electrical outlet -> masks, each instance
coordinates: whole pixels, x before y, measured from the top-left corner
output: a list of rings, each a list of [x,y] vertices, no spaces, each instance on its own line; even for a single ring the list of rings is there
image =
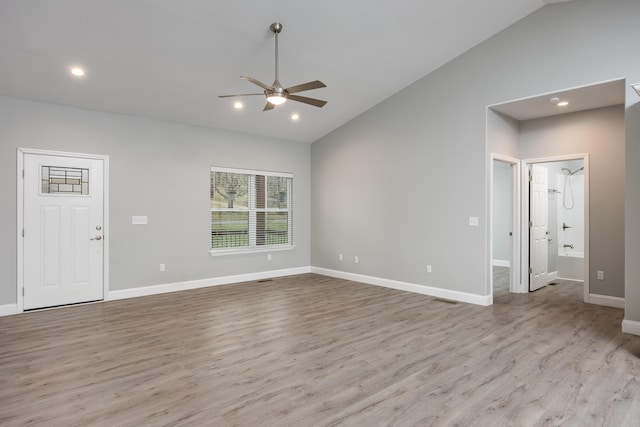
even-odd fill
[[[431,265],[427,265],[426,269],[427,273],[432,273],[432,267]]]
[[[164,272],[166,268],[165,269],[165,264],[163,263],[161,263],[159,267],[160,271],[160,272]]]
[[[600,280],[604,280],[604,271],[597,271],[597,279]]]
[[[356,264],[359,263],[359,257],[357,256],[355,256],[354,261]]]
[[[477,217],[469,217],[469,225],[472,226],[479,226],[479,218]]]
[[[343,261],[343,254],[341,254],[343,253],[339,254],[339,260],[342,261]]]

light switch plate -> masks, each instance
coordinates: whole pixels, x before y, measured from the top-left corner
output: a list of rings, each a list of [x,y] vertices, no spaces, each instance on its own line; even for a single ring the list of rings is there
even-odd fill
[[[148,223],[147,220],[147,216],[132,216],[132,224],[135,225],[145,225]]]

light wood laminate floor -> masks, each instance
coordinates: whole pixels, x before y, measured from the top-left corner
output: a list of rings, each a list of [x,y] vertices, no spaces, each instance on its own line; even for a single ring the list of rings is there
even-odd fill
[[[0,317],[0,425],[87,426],[594,426],[640,426],[640,337],[620,333],[623,310],[582,303],[582,285],[570,282],[547,287],[531,294],[498,294],[492,307],[481,307],[306,273],[262,283],[254,282]]]

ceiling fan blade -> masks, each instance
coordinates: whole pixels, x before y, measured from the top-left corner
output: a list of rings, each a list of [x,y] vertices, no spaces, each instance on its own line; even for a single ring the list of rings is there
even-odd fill
[[[269,102],[267,102],[263,110],[263,111],[267,111],[272,110],[275,108],[275,105]]]
[[[240,77],[252,83],[261,87],[266,90],[270,90],[273,88],[257,80],[250,77],[242,76]]]
[[[295,93],[314,89],[322,88],[326,87],[326,85],[317,79],[316,81],[309,82],[286,88],[286,91],[291,94],[291,93]]]
[[[260,95],[264,96],[264,93],[252,93],[250,94],[241,94],[225,95],[217,96],[220,98],[236,97],[243,96],[249,96]]]
[[[328,102],[322,100],[306,97],[304,97],[296,95],[290,95],[289,94],[288,99],[304,103],[318,107],[322,107]]]

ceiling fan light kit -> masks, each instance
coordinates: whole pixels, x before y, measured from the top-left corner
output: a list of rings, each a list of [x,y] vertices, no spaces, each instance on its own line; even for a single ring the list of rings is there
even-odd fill
[[[275,106],[284,104],[288,99],[321,108],[327,103],[326,101],[297,95],[293,95],[299,92],[326,87],[326,85],[318,80],[305,83],[293,86],[287,88],[283,88],[278,79],[278,35],[282,30],[283,26],[279,23],[272,23],[269,28],[275,35],[275,79],[271,87],[251,77],[240,76],[244,79],[262,88],[263,93],[225,95],[219,96],[221,98],[247,96],[263,95],[267,98],[267,103],[262,111],[268,111],[274,109]]]
[[[285,103],[287,99],[287,95],[284,90],[285,89],[280,88],[276,88],[280,90],[269,91],[265,90],[265,94],[267,98],[267,101],[274,105],[281,105]]]

